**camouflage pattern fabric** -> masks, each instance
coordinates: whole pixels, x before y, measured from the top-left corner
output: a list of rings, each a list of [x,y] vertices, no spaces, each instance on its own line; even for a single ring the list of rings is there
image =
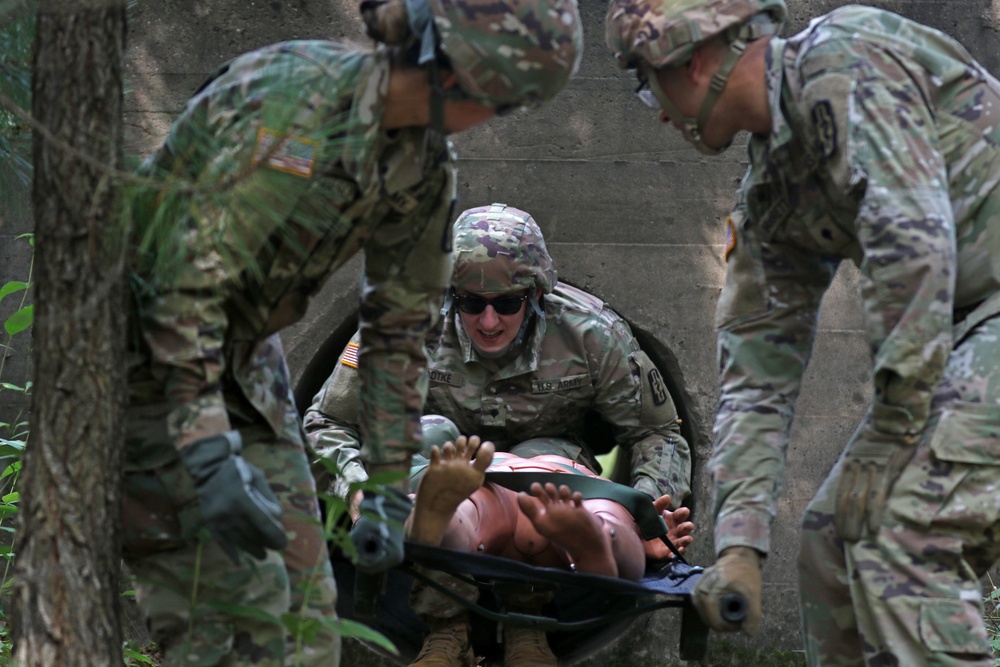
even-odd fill
[[[427,386],[423,340],[437,318],[449,272],[450,206],[455,193],[452,156],[425,152],[423,129],[401,129],[390,136],[380,130],[390,70],[388,52],[365,53],[327,42],[288,42],[250,52],[221,67],[187,105],[162,148],[142,167],[152,183],[131,202],[136,233],[130,325],[130,424],[127,447],[125,523],[127,562],[146,583],[139,596],[171,664],[280,665],[283,653],[272,639],[281,628],[248,626],[243,615],[217,612],[213,623],[195,622],[187,635],[186,611],[199,561],[199,602],[282,611],[302,609],[313,615],[335,619],[335,591],[288,373],[276,332],[300,318],[327,276],[363,248],[366,260],[360,312],[364,362],[358,388],[359,422],[367,440],[392,453],[407,467],[411,448],[419,446],[419,422]],[[284,522],[292,542],[281,558],[235,566],[215,554],[215,544],[198,542],[198,516],[177,463],[176,450],[199,437],[239,428],[249,461],[263,470],[285,509]],[[290,647],[302,664],[335,665],[339,662],[338,636],[325,628],[308,647]],[[301,591],[309,580],[309,600]],[[161,490],[147,494],[148,483]]]
[[[534,105],[553,98],[576,71],[583,54],[583,27],[576,0],[495,0],[472,8],[472,3],[453,0],[427,0],[432,8],[436,30],[440,37],[440,48],[447,55],[463,91],[473,98],[493,107]]]
[[[593,409],[613,428],[613,442],[606,443],[608,449],[618,443],[630,463],[631,485],[654,498],[669,492],[676,508],[690,492],[690,450],[679,432],[676,409],[660,374],[634,338],[627,324],[596,297],[559,282],[552,293],[544,297],[544,318],[536,318],[533,332],[525,341],[517,357],[502,365],[479,356],[462,328],[458,314],[450,310],[441,334],[428,336],[430,383],[426,411],[453,420],[460,432],[494,441],[498,451],[509,451],[528,440],[550,438],[557,447],[545,452],[567,456],[598,472],[600,468],[587,444],[585,415]],[[341,476],[319,482],[321,489],[345,498],[350,483],[366,479],[365,465],[396,457],[371,446],[360,433],[355,399],[358,370],[342,358],[304,416],[310,447],[320,456],[336,463]]]
[[[557,274],[538,225],[528,213],[504,204],[494,204],[467,210],[460,215],[454,230],[452,287],[476,294],[495,294],[538,288],[545,294],[551,293],[557,281]]]
[[[687,61],[698,45],[729,30],[746,26],[749,19],[759,14],[767,14],[769,21],[780,27],[788,11],[784,0],[610,0],[605,21],[605,40],[618,65],[623,69],[634,69],[643,64],[654,69],[676,66]],[[755,38],[763,34],[772,34],[772,28],[763,29],[754,25],[743,38]]]
[[[869,431],[889,441],[916,442],[913,458],[902,470],[886,501],[881,523],[852,543],[834,535],[832,498],[844,463],[843,458],[812,502],[803,525],[802,602],[810,665],[993,665],[984,638],[980,595],[973,575],[997,558],[996,494],[984,490],[1000,482],[1000,400],[996,314],[1000,313],[1000,84],[948,36],[878,8],[844,7],[814,21],[806,31],[788,40],[772,39],[766,58],[772,132],[749,140],[750,163],[736,210],[726,223],[727,278],[718,307],[721,396],[710,468],[714,489],[715,549],[744,545],[768,553],[770,524],[783,483],[788,433],[803,374],[815,337],[820,301],[842,259],[853,261],[861,270],[861,296],[873,359],[874,405],[847,450]]]

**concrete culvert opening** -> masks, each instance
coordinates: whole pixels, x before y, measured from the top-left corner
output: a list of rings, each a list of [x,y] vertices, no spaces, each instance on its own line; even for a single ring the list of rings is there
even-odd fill
[[[384,634],[399,650],[399,656],[392,656],[370,645],[351,641],[344,645],[344,661],[357,667],[380,667],[386,665],[407,665],[415,659],[420,650],[427,628],[408,607],[412,577],[395,569],[381,581],[361,580],[361,585],[377,585],[382,593],[377,596],[356,592],[357,572],[341,553],[333,553],[332,557],[339,594],[338,612],[342,617],[362,623]],[[610,620],[596,628],[580,630],[556,630],[548,633],[549,644],[563,666],[577,664],[598,653],[622,637],[628,637],[645,626],[641,616],[615,615],[636,603],[634,594],[630,599],[613,600],[613,596],[566,590],[555,592],[555,598],[540,615],[564,618],[568,610],[571,617],[582,614],[586,617],[610,611]],[[358,326],[357,313],[352,313],[337,326],[318,347],[299,377],[293,394],[300,412],[304,413],[338,361],[341,353]],[[682,434],[692,444],[692,422],[686,404],[686,391],[678,383],[676,360],[667,348],[650,334],[630,324],[640,346],[660,370],[678,410]],[[503,665],[503,647],[499,640],[501,633],[496,622],[473,612],[469,614],[472,624],[472,639],[476,656],[485,659],[480,666]],[[610,427],[595,413],[588,416],[588,432],[597,452],[607,452],[613,439]],[[629,463],[626,456],[616,456],[614,471],[604,471],[604,475],[620,483],[628,483]],[[503,611],[496,591],[481,588],[479,603],[488,614]],[[375,610],[362,608],[366,600],[378,599]],[[670,613],[678,627],[681,621],[680,609]]]

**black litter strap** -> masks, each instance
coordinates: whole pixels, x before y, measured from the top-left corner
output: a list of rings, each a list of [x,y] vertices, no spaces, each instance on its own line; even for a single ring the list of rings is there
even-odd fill
[[[405,557],[414,564],[460,577],[464,575],[473,579],[479,585],[498,582],[530,585],[554,589],[571,588],[601,594],[626,595],[665,595],[689,597],[704,568],[673,560],[658,567],[648,568],[642,580],[637,582],[620,578],[594,574],[574,572],[559,568],[540,567],[497,556],[459,551],[407,542],[405,546]]]
[[[458,551],[407,542],[405,546],[406,562],[398,567],[401,571],[435,589],[487,620],[546,631],[587,631],[663,608],[686,606],[703,568],[675,560],[647,572],[642,580],[638,582],[600,575],[573,572],[562,569],[535,566],[501,557]],[[422,572],[421,568],[441,571],[484,588],[501,591],[505,585],[530,586],[538,590],[549,590],[578,597],[578,602],[567,605],[559,618],[502,611],[493,611],[452,592]]]

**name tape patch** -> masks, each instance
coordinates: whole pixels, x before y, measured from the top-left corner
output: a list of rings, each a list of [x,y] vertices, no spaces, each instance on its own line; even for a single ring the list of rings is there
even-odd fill
[[[446,384],[451,386],[460,387],[465,384],[464,376],[452,371],[446,371],[435,369],[429,369],[429,375],[430,381],[435,383]]]
[[[579,374],[581,375],[570,376],[562,378],[544,379],[538,379],[532,380],[532,393],[546,393],[564,391],[575,389],[590,385],[590,377],[586,374]]]

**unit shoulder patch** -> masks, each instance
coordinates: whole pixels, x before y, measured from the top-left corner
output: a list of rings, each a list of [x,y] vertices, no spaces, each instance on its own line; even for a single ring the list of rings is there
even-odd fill
[[[823,98],[813,104],[810,114],[816,136],[817,148],[823,160],[831,157],[837,149],[837,126],[831,102]]]
[[[657,368],[651,368],[647,374],[647,378],[652,398],[655,405],[659,406],[664,404],[669,399],[669,395],[662,377]]]

